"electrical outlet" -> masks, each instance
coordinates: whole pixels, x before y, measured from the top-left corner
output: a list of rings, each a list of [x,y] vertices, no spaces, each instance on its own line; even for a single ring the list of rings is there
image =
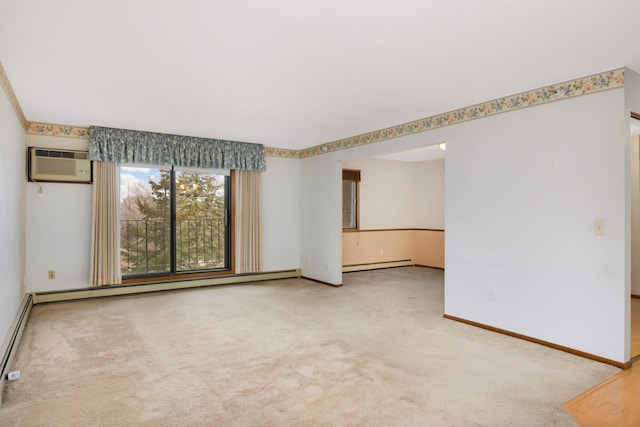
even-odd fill
[[[383,249],[379,249],[379,255],[383,255],[384,254],[384,250]]]
[[[48,270],[48,279],[51,280],[55,279],[56,278],[56,274],[55,270]]]

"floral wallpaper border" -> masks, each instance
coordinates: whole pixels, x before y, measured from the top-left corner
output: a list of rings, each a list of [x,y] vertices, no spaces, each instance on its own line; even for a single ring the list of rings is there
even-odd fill
[[[296,159],[305,158],[392,139],[503,113],[542,104],[618,88],[624,87],[624,68],[620,68],[569,81],[469,106],[445,113],[350,137],[300,150],[269,147],[265,147],[265,155],[271,157],[278,157]],[[83,139],[89,139],[89,128],[33,122],[27,122],[26,129],[28,134],[68,137]],[[3,71],[0,67],[0,72],[3,84],[8,83]],[[17,109],[22,112],[18,104]]]
[[[0,83],[18,119],[25,130],[27,129],[28,122],[22,110],[17,98],[11,85],[7,75],[1,62],[0,63]]]
[[[555,101],[617,88],[624,86],[624,67],[573,80],[477,104],[452,111],[367,133],[342,139],[301,150],[300,158],[305,158],[351,148],[435,129],[459,123]]]
[[[269,147],[264,147],[265,156],[272,157],[278,157],[296,159],[302,158],[301,157],[302,150],[289,149]]]
[[[35,122],[29,122],[26,130],[28,134],[63,137],[68,137],[89,140],[89,128],[73,126],[54,124]]]

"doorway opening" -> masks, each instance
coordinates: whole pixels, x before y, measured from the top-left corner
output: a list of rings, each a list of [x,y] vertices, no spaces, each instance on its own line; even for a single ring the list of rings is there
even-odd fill
[[[640,360],[640,114],[635,113],[631,113],[630,140],[630,156],[631,160],[630,168],[631,212],[631,280],[630,323],[630,354],[632,360]]]
[[[444,175],[445,147],[442,143],[397,153],[387,154],[343,162],[343,208],[342,258],[343,272],[347,272],[413,265],[444,269]],[[349,197],[353,192],[345,191],[352,182],[348,181],[345,173],[357,171],[357,194],[356,201]],[[350,206],[357,206],[358,227],[345,227],[347,216]]]

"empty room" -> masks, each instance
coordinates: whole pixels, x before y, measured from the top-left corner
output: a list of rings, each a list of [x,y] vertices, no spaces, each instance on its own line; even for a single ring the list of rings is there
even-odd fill
[[[433,1],[224,2],[114,1],[108,2],[4,0],[0,5],[0,176],[5,185],[0,195],[0,425],[343,425],[622,426],[640,423],[640,126],[640,34],[634,27],[640,4],[627,0],[577,2]]]

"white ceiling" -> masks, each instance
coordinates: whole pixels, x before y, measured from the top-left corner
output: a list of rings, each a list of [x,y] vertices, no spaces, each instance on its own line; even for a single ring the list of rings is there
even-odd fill
[[[464,106],[624,66],[640,72],[640,0],[372,0],[182,0],[55,0],[1,0],[0,5],[0,58],[28,120],[80,126],[98,125],[262,143],[268,146],[300,149],[460,108]]]

